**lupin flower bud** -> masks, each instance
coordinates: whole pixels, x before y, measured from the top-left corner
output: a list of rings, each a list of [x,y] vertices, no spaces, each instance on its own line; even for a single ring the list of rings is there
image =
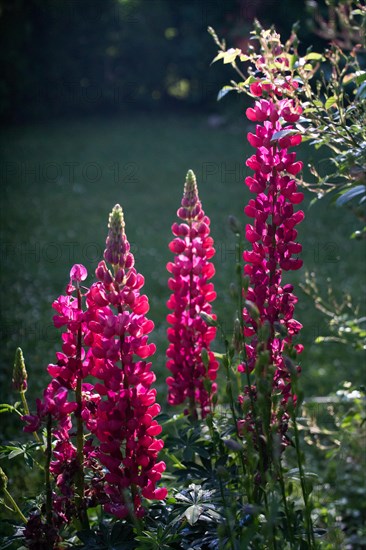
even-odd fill
[[[23,392],[27,391],[27,379],[28,377],[26,369],[22,350],[21,348],[17,348],[15,356],[15,359],[13,371],[13,376],[12,380],[14,388],[18,391]]]
[[[8,479],[5,473],[0,466],[0,494],[2,494],[7,488]]]
[[[125,225],[123,211],[120,205],[116,203],[109,216],[108,230],[109,228],[104,254],[105,260],[114,266],[123,266],[125,262],[125,256],[128,251],[126,246]]]

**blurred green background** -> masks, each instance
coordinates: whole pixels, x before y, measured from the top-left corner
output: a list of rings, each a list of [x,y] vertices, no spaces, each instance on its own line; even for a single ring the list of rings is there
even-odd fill
[[[0,92],[0,117],[7,121],[16,122],[27,119],[38,120],[62,115],[103,114],[127,113],[132,109],[157,110],[166,112],[169,108],[175,110],[194,106],[206,110],[214,107],[219,87],[233,77],[230,68],[217,67],[212,71],[209,66],[215,52],[212,40],[206,31],[209,24],[233,46],[247,49],[249,34],[255,16],[265,25],[275,24],[279,31],[287,35],[296,20],[301,20],[300,37],[309,42],[309,22],[303,0],[282,1],[272,0],[1,0],[0,5],[0,62],[2,69]]]
[[[218,104],[216,99],[219,89],[235,76],[230,67],[210,66],[217,49],[206,29],[211,24],[230,46],[246,49],[254,17],[258,17],[263,25],[275,24],[285,38],[295,20],[299,20],[302,48],[319,40],[311,33],[304,1],[178,0],[46,0],[2,0],[0,16],[1,64],[0,111],[5,127],[1,137],[1,360],[0,383],[1,401],[13,401],[11,374],[15,348],[23,347],[29,373],[29,396],[31,402],[42,390],[48,379],[46,368],[60,346],[60,331],[53,328],[51,302],[64,291],[72,264],[83,263],[89,270],[89,283],[103,252],[109,211],[118,201],[125,209],[126,229],[136,260],[137,269],[146,277],[145,291],[151,303],[150,315],[156,326],[153,338],[159,348],[154,360],[160,402],[166,403],[165,375],[167,275],[165,267],[171,256],[168,245],[182,194],[185,175],[189,168],[195,171],[205,212],[210,216],[217,253],[215,257],[217,299],[214,306],[228,335],[236,313],[228,287],[235,278],[234,236],[228,228],[227,218],[232,213],[245,225],[243,209],[250,196],[243,182],[247,173],[244,160],[252,153],[245,139],[249,127],[245,115],[246,99],[230,94]],[[362,382],[363,366],[358,354],[339,344],[316,346],[313,339],[327,332],[327,322],[297,285],[304,281],[305,270],[316,272],[321,288],[327,289],[329,276],[337,292],[349,291],[357,302],[365,290],[364,271],[359,261],[365,248],[358,242],[348,240],[356,221],[346,209],[337,209],[324,199],[310,208],[311,194],[307,193],[304,208],[306,217],[300,228],[300,239],[304,246],[304,270],[291,274],[299,299],[296,317],[305,325],[301,337],[305,345],[302,362],[305,395],[324,395],[339,388],[340,381]],[[297,154],[304,161],[318,161],[310,150],[303,146]],[[220,351],[223,343],[218,339],[214,347]]]

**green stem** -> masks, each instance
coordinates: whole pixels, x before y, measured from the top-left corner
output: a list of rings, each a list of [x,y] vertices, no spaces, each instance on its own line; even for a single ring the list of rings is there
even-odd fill
[[[139,537],[142,533],[142,526],[141,521],[136,515],[134,505],[134,500],[137,495],[138,497],[138,490],[136,485],[132,483],[131,488],[131,493],[132,501],[128,503],[128,505],[130,509],[130,517],[133,524]]]
[[[16,512],[23,522],[25,524],[27,524],[28,519],[24,516],[19,507],[11,495],[6,488],[3,488],[3,491],[5,498],[9,503],[13,511]]]
[[[23,408],[25,415],[29,415],[30,413],[25,393],[23,390],[20,390],[20,394],[23,407]],[[42,442],[41,441],[40,438],[37,433],[38,432],[33,432],[33,435],[38,443]]]
[[[225,513],[225,516],[227,521],[226,525],[227,525],[230,543],[232,550],[236,550],[235,541],[232,530],[231,513],[231,512],[227,504],[227,502],[221,478],[219,476],[219,483],[220,493]]]
[[[298,464],[300,477],[300,481],[302,493],[303,498],[305,506],[305,515],[306,531],[308,542],[309,548],[316,548],[313,526],[312,522],[309,497],[306,486],[305,475],[301,456],[299,435],[298,431],[296,418],[294,412],[293,420],[295,441],[296,453]]]
[[[85,494],[84,465],[84,435],[83,420],[81,415],[82,411],[82,387],[81,372],[79,372],[76,388],[76,398],[77,408],[75,413],[77,433],[76,434],[76,444],[77,470],[75,478],[75,503],[78,516],[80,520],[81,524],[84,529],[89,529],[89,522],[85,505],[84,492]],[[80,325],[78,329],[76,360],[81,367],[82,332]],[[81,298],[81,292],[79,287],[79,283],[77,283],[77,292],[78,308],[81,312],[82,307]]]
[[[52,417],[49,413],[47,417],[46,434],[47,443],[46,450],[45,473],[46,497],[46,518],[48,522],[51,526],[53,522],[52,513],[52,493],[50,473],[50,466],[52,455]]]
[[[295,548],[294,543],[295,545],[293,526],[290,513],[288,506],[286,494],[285,484],[283,474],[282,462],[280,456],[278,467],[278,473],[279,479],[282,498],[286,517],[287,521],[287,527],[289,532],[290,538],[290,542],[291,548]]]

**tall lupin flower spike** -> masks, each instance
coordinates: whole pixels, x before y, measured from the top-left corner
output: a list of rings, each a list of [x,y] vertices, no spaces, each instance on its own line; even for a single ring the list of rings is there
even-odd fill
[[[215,272],[213,264],[209,261],[215,253],[209,227],[210,221],[203,211],[198,195],[196,179],[192,170],[187,173],[182,202],[177,214],[183,223],[173,223],[172,232],[175,237],[168,247],[176,255],[174,261],[167,264],[167,270],[173,275],[169,280],[169,287],[173,292],[167,304],[173,312],[166,317],[171,326],[168,330],[169,347],[167,351],[167,367],[173,375],[167,378],[169,404],[176,405],[189,401],[186,411],[192,418],[198,418],[198,407],[203,418],[212,408],[212,397],[217,388],[214,382],[217,374],[218,364],[210,350],[210,344],[216,334],[216,328],[207,324],[201,314],[211,314],[211,303],[216,297],[213,284],[208,282]],[[205,361],[202,352],[206,354]]]
[[[130,516],[141,517],[144,513],[142,498],[162,500],[167,496],[167,489],[155,487],[165,469],[165,463],[157,460],[159,451],[163,448],[163,441],[156,438],[163,430],[154,418],[160,411],[160,406],[155,401],[157,390],[150,388],[156,377],[151,370],[151,363],[144,361],[155,352],[155,344],[148,344],[148,335],[154,328],[153,322],[144,317],[149,309],[147,296],[139,294],[145,280],[134,268],[134,260],[126,235],[122,208],[117,203],[109,217],[109,228],[104,259],[112,265],[113,273],[109,270],[105,262],[100,262],[96,271],[97,282],[92,285],[87,295],[89,332],[86,339],[90,348],[87,358],[91,374],[101,381],[94,386],[101,398],[94,413],[90,416],[88,426],[99,442],[94,453],[106,470],[103,486],[104,509],[119,518]]]
[[[288,149],[301,143],[301,137],[291,124],[298,120],[302,110],[295,97],[297,83],[287,79],[281,89],[275,82],[254,82],[251,86],[252,95],[262,98],[256,101],[254,107],[246,110],[250,121],[257,122],[255,133],[248,133],[248,142],[256,148],[256,153],[245,162],[256,173],[247,177],[245,183],[255,196],[245,208],[246,215],[255,221],[246,225],[246,238],[252,249],[244,251],[245,273],[249,278],[250,285],[246,295],[248,307],[244,308],[243,315],[245,328],[243,333],[248,339],[245,347],[246,361],[238,367],[240,371],[249,374],[254,371],[255,384],[246,386],[241,401],[257,400],[259,393],[267,393],[265,400],[269,405],[268,420],[281,436],[282,446],[287,444],[286,431],[289,416],[287,410],[288,403],[297,400],[291,389],[291,376],[301,369],[294,366],[287,356],[291,353],[300,353],[304,347],[299,344],[292,347],[292,340],[302,327],[293,317],[297,298],[293,293],[293,285],[282,283],[282,272],[299,269],[303,262],[297,256],[303,248],[297,241],[295,226],[303,220],[304,214],[302,210],[295,211],[293,207],[303,200],[303,194],[297,191],[297,184],[294,178],[302,168],[302,163],[296,160],[296,154]],[[240,423],[241,429],[255,432],[255,420],[250,411]],[[260,59],[258,68],[265,61]],[[286,62],[279,57],[278,62]],[[286,93],[292,97],[284,97]]]

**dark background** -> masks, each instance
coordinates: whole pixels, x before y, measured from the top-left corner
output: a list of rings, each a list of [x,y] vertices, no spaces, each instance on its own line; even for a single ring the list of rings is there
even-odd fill
[[[1,72],[0,95],[0,118],[9,123],[48,119],[65,115],[102,114],[114,114],[134,109],[163,110],[190,108],[210,109],[215,104],[218,90],[234,76],[231,68],[218,63],[211,70],[210,65],[217,48],[207,30],[208,25],[214,27],[220,37],[225,37],[229,46],[246,50],[254,17],[266,26],[273,24],[284,37],[288,36],[293,23],[298,20],[300,24],[299,34],[304,46],[317,38],[311,33],[304,0],[280,1],[276,0],[1,0],[0,5],[0,62]]]

